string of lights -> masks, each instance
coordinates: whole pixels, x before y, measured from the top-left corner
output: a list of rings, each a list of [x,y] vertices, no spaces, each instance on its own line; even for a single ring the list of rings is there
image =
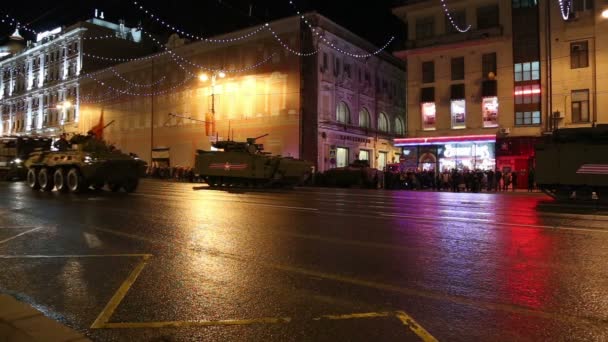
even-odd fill
[[[37,34],[38,32],[28,27],[17,20],[7,14],[3,17],[0,17],[0,22],[5,23],[12,24],[10,25],[15,25],[17,29],[22,29],[26,31],[30,32],[34,34]]]
[[[83,51],[82,55],[85,57],[111,62],[128,62],[133,61],[148,60],[153,59],[161,55],[167,54],[169,52],[163,52],[155,54],[142,57],[132,58],[117,58],[107,57],[85,53]]]
[[[568,20],[572,9],[572,0],[558,0],[560,10],[563,20]]]
[[[118,78],[124,82],[134,87],[151,87],[161,83],[166,79],[166,76],[162,76],[158,81],[152,83],[146,84],[142,84],[133,82],[128,80],[114,69],[115,68],[111,67],[108,69]]]
[[[346,51],[340,48],[319,33],[305,17],[304,15],[301,15],[299,10],[296,6],[294,2],[290,0],[289,3],[294,9],[297,15],[299,15],[301,20],[308,26],[312,33],[319,37],[321,39],[329,46],[333,49],[345,55],[355,58],[367,58],[378,54],[386,49],[392,42],[396,38],[392,35],[385,44],[380,48],[373,52],[365,54],[357,54]]]
[[[179,82],[168,88],[162,90],[151,92],[141,93],[137,93],[126,90],[116,88],[110,85],[103,81],[102,81],[91,75],[87,74],[86,77],[90,78],[99,84],[120,93],[128,95],[139,96],[152,96],[164,94],[173,90],[183,85],[195,77],[193,75],[189,75]]]
[[[271,60],[276,53],[271,54],[271,55],[255,64],[241,68],[229,69],[213,68],[196,63],[189,60],[177,54],[169,48],[160,42],[154,37],[146,32],[147,31],[142,30],[142,32],[152,40],[154,41],[154,43],[161,47],[174,58],[178,59],[183,62],[188,64],[193,67],[211,72],[237,73],[251,70],[256,68]],[[183,66],[176,61],[180,66],[183,70]],[[184,71],[189,72],[185,68]]]
[[[133,1],[133,4],[141,11],[145,13],[153,20],[171,30],[186,37],[193,39],[210,43],[228,43],[246,39],[262,31],[266,26],[262,25],[251,31],[247,33],[240,36],[236,37],[221,39],[206,38],[190,33],[175,26],[163,20],[153,13],[141,5],[137,1]]]
[[[267,22],[265,25],[269,31],[270,31],[277,42],[285,49],[293,54],[300,56],[306,57],[307,56],[311,56],[317,54],[319,50],[318,49],[314,51],[306,53],[300,52],[294,50],[281,40],[281,39],[278,35],[271,27]]]
[[[459,26],[455,21],[452,16],[447,6],[446,0],[440,0],[444,11],[446,16],[454,28],[461,33],[464,33],[470,30],[472,26],[470,24],[465,28],[464,29]]]
[[[121,37],[120,37],[115,34],[109,34],[107,35],[99,36],[85,37],[81,37],[82,40],[97,40],[114,39],[121,39]]]

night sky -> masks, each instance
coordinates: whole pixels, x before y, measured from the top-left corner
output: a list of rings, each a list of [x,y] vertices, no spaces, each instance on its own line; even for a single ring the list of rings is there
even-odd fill
[[[204,36],[209,36],[263,23],[275,19],[295,15],[295,11],[288,0],[209,0],[187,1],[183,0],[159,1],[142,0],[140,3],[161,18],[189,32]],[[8,14],[20,21],[31,25],[37,32],[91,18],[95,8],[103,10],[106,19],[116,22],[120,19],[125,19],[128,26],[136,26],[139,21],[149,30],[161,34],[170,32],[148,18],[146,14],[136,9],[131,0],[68,0],[44,1],[30,0],[18,1],[12,0],[0,8],[0,16]],[[391,36],[395,36],[397,41],[390,46],[389,51],[398,48],[405,36],[405,26],[390,12],[395,0],[354,1],[316,0],[293,1],[302,12],[315,10],[378,46],[382,46]],[[2,40],[14,30],[10,25],[0,23],[0,33]],[[252,8],[250,17],[250,4]]]

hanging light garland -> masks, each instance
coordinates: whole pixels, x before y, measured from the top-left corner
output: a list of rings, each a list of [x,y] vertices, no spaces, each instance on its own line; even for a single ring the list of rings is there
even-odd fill
[[[573,7],[572,4],[572,0],[558,0],[560,10],[563,20],[568,20]]]
[[[267,28],[272,34],[275,39],[285,49],[293,54],[300,56],[306,57],[307,56],[311,56],[317,54],[319,50],[318,49],[314,51],[306,53],[300,52],[294,50],[281,40],[281,39],[278,35],[271,27],[267,22],[265,25]]]
[[[318,32],[320,30],[315,29],[305,17],[304,15],[301,15],[299,10],[296,6],[294,2],[290,0],[289,3],[294,9],[296,13],[304,23],[308,26],[312,33],[319,37],[321,39],[328,45],[335,50],[345,55],[356,58],[367,58],[378,54],[386,49],[395,38],[394,36],[391,36],[385,44],[379,49],[373,52],[365,54],[357,54],[351,53],[340,48],[334,44]]]
[[[142,6],[137,1],[133,1],[133,4],[141,11],[147,14],[150,18],[154,20],[158,23],[175,32],[189,38],[210,43],[228,43],[246,39],[262,31],[265,27],[263,24],[252,31],[243,35],[236,37],[221,39],[205,38],[188,32],[180,29],[161,19],[150,11]]]
[[[30,32],[37,35],[37,31],[27,27],[28,26],[24,25],[15,19],[6,14],[4,17],[0,17],[0,22],[5,23],[11,24],[16,26],[16,29],[22,29],[26,31]]]
[[[127,62],[134,61],[149,60],[165,54],[168,54],[168,52],[163,52],[155,54],[142,57],[132,58],[114,58],[95,55],[83,52],[83,56],[100,60],[111,62]]]
[[[114,69],[115,68],[111,67],[108,69],[118,78],[124,82],[134,87],[139,87],[137,88],[144,87],[151,87],[161,83],[166,79],[166,76],[162,76],[158,81],[148,84],[141,84],[133,82],[128,80]]]
[[[446,16],[454,28],[461,33],[464,33],[470,30],[472,26],[470,24],[465,28],[464,29],[459,26],[455,21],[452,16],[447,6],[446,1],[447,0],[440,0],[444,11]]]
[[[168,88],[158,91],[154,92],[140,93],[136,93],[125,90],[119,89],[107,84],[105,82],[98,79],[91,75],[87,75],[87,77],[95,81],[99,84],[120,93],[128,95],[139,96],[152,96],[164,94],[169,92],[183,85],[195,77],[192,75],[188,75],[183,81],[179,82]]]

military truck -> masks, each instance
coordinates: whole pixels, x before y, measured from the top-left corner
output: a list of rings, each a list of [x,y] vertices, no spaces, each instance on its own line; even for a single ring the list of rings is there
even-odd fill
[[[8,136],[0,138],[0,179],[9,180],[22,180],[26,179],[27,169],[24,164],[30,153],[38,149],[42,149],[46,150],[50,149],[51,142],[50,138],[30,136]]]
[[[99,190],[106,186],[113,192],[123,189],[129,193],[135,191],[139,182],[139,178],[145,174],[145,163],[108,145],[103,141],[91,136],[75,135],[70,141],[70,149],[63,151],[38,151],[31,153],[25,164],[28,170],[26,180],[29,187],[35,190],[51,191],[54,187],[60,192],[82,192],[90,187]]]
[[[197,150],[194,172],[212,187],[221,186],[252,186],[259,187],[282,186],[294,186],[302,183],[310,176],[313,164],[309,162],[291,157],[273,156],[263,150],[263,144],[256,144],[256,140],[269,134],[265,134],[256,138],[248,138],[245,142],[229,141],[219,141],[212,144],[218,151]]]
[[[552,197],[559,199],[569,199],[608,200],[608,125],[598,125],[598,127],[561,129],[557,130],[543,142],[535,146],[536,162],[535,182],[540,189]]]

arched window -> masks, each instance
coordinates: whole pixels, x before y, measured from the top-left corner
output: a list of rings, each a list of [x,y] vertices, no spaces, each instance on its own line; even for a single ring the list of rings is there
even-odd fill
[[[366,108],[362,108],[359,113],[359,127],[366,128],[370,128],[371,124],[370,114]]]
[[[347,124],[350,123],[350,112],[348,107],[346,103],[342,102],[340,102],[337,107],[336,116],[336,118],[339,123],[343,123]]]
[[[404,135],[404,124],[402,119],[398,117],[395,118],[394,132],[395,134],[400,135]]]
[[[389,130],[387,117],[385,113],[380,113],[378,117],[378,130],[382,132],[388,132]]]

